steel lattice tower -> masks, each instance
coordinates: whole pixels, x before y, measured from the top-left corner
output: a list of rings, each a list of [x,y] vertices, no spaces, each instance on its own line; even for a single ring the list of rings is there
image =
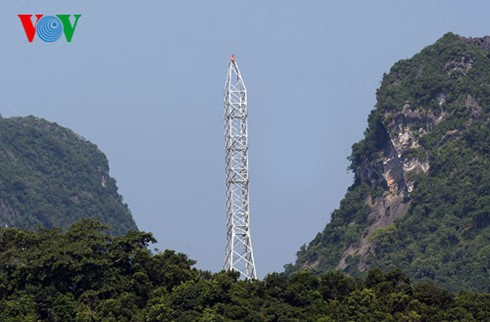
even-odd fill
[[[257,279],[250,231],[249,188],[248,164],[247,97],[247,91],[234,56],[232,56],[228,69],[224,93],[225,144],[226,176],[226,196],[227,236],[224,269],[238,271],[246,279]]]

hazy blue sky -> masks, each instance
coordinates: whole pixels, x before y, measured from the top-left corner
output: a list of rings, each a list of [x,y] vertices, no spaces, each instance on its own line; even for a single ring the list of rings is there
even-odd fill
[[[408,58],[450,31],[466,36],[482,36],[490,33],[490,1],[207,1],[123,0],[117,1],[83,0],[7,0],[0,4],[1,59],[0,64],[0,113],[4,116],[35,115],[68,127],[96,144],[109,157],[111,171],[140,229],[153,232],[161,249],[169,248],[186,253],[198,262],[198,267],[215,271],[222,267],[225,244],[225,213],[223,127],[223,89],[227,65],[231,54],[235,54],[249,91],[250,179],[252,236],[259,275],[282,270],[282,266],[294,260],[296,251],[322,230],[352,180],[352,175],[346,171],[351,145],[362,137],[368,114],[375,104],[375,93],[383,75],[397,60]],[[72,42],[43,43],[38,39],[28,44],[18,17],[19,13],[82,14]]]

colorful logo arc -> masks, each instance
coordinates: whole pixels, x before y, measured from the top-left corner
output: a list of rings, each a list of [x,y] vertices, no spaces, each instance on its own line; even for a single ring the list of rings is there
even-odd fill
[[[40,39],[45,42],[54,42],[58,40],[64,32],[67,43],[71,42],[81,14],[73,14],[74,20],[73,25],[69,18],[73,15],[60,14],[53,16],[45,16],[42,14],[35,14],[36,22],[34,23],[32,19],[33,15],[31,14],[19,14],[18,16],[21,22],[28,41],[33,43],[36,33]]]

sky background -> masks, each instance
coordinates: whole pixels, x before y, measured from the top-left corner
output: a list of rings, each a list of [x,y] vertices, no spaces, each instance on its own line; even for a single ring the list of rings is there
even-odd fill
[[[249,111],[249,146],[251,221],[252,237],[259,276],[283,269],[283,265],[294,261],[296,251],[322,230],[353,179],[347,170],[351,144],[361,139],[382,77],[396,61],[410,57],[448,32],[475,37],[490,34],[490,1],[264,1],[68,0],[6,0],[0,4],[0,112],[3,117],[35,115],[68,127],[97,145],[109,158],[111,172],[140,229],[152,232],[159,241],[156,247],[184,252],[197,261],[198,268],[217,271],[222,268],[225,245],[225,192],[224,177],[223,88],[230,55],[235,54],[248,89]],[[45,43],[39,40],[28,43],[17,14],[82,14],[72,42]]]

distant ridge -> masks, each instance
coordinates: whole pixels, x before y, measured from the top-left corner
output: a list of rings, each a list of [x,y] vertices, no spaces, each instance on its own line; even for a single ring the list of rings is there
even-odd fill
[[[129,210],[117,190],[116,181],[109,175],[108,159],[96,146],[68,129],[36,117],[23,117],[0,118],[0,226],[17,227],[25,229],[33,229],[37,226],[66,228],[83,218],[95,218],[111,227],[110,231],[118,235],[137,228]]]

